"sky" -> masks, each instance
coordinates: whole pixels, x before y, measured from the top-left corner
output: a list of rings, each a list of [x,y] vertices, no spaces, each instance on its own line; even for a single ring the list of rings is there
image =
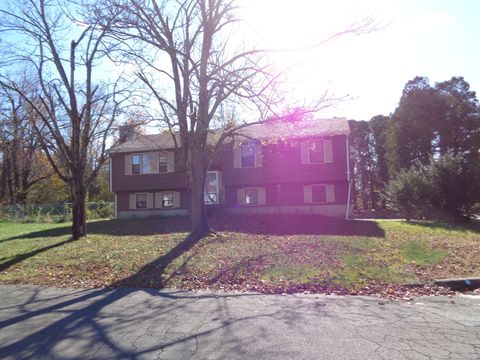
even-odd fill
[[[292,101],[318,98],[327,90],[331,96],[348,98],[319,113],[320,118],[336,116],[359,120],[368,120],[379,114],[387,115],[395,110],[406,82],[418,75],[428,77],[432,83],[448,80],[453,76],[463,76],[474,91],[480,91],[480,20],[480,1],[472,0],[398,0],[337,0],[333,1],[315,0],[240,0],[239,16],[245,20],[247,38],[255,39],[259,47],[298,49],[314,44],[366,17],[375,18],[377,31],[357,36],[344,35],[309,51],[294,51],[271,54],[269,59],[280,69],[286,69],[287,81],[286,85]]]
[[[291,51],[270,53],[270,60],[279,71],[285,71],[286,80],[282,89],[287,93],[286,101],[291,104],[310,104],[327,92],[332,97],[345,98],[316,115],[324,118],[336,116],[359,120],[368,120],[379,114],[388,115],[395,110],[406,82],[418,75],[428,77],[432,83],[448,80],[453,76],[463,76],[474,91],[480,91],[480,20],[480,0],[360,0],[236,0],[238,5],[237,16],[242,20],[241,25],[231,36],[233,42],[247,42],[260,48],[296,50],[316,44],[356,22],[369,17],[375,20],[377,31],[357,36],[344,35],[306,51]],[[0,0],[0,5],[6,5],[6,0]],[[125,70],[121,66],[119,72]]]

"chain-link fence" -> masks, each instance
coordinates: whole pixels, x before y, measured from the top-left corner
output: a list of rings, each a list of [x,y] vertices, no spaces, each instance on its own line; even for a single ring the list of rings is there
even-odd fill
[[[20,222],[63,222],[72,220],[72,208],[71,203],[54,203],[54,204],[8,205],[0,206],[0,219],[9,221]],[[87,219],[99,219],[114,218],[114,203],[100,201],[98,202],[87,202]]]

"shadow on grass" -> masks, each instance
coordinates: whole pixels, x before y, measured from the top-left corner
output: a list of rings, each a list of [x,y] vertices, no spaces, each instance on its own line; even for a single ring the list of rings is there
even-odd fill
[[[87,339],[91,343],[74,356],[83,356],[95,346],[101,346],[103,350],[108,352],[109,357],[135,359],[139,356],[163,350],[174,345],[189,341],[199,335],[182,337],[175,341],[167,340],[138,351],[135,345],[129,351],[125,347],[125,341],[117,342],[113,341],[111,334],[107,334],[111,326],[106,325],[99,321],[106,316],[98,314],[106,307],[139,290],[125,288],[111,289],[117,287],[134,286],[138,288],[143,287],[142,291],[157,297],[173,300],[163,308],[156,305],[150,309],[154,317],[181,309],[187,302],[180,302],[176,300],[192,299],[192,295],[182,291],[160,292],[151,288],[153,284],[155,288],[162,288],[165,281],[162,276],[168,265],[194,246],[201,238],[190,235],[163,256],[146,265],[135,274],[110,286],[113,288],[87,291],[83,294],[78,294],[73,298],[36,310],[29,310],[29,304],[36,302],[36,296],[30,296],[26,303],[20,304],[17,309],[20,314],[0,321],[0,328],[5,329],[18,323],[22,324],[45,314],[52,315],[55,311],[66,315],[26,335],[17,333],[14,341],[7,345],[0,347],[0,353],[7,357],[12,356],[24,358],[53,356],[55,347],[61,340],[67,340],[77,332],[85,333],[86,329],[90,332]],[[144,314],[151,304],[143,303],[135,305],[133,315],[126,316],[122,323],[122,327],[129,326],[134,329],[143,327],[146,321],[152,321],[152,315],[145,316]],[[236,295],[228,294],[228,298],[238,296],[254,296],[251,294],[240,294]],[[201,298],[218,298],[218,295],[208,295]],[[117,316],[123,317],[124,307]],[[230,325],[230,321],[221,325],[226,327]],[[64,243],[54,245],[59,246]],[[40,251],[48,250],[45,248]]]
[[[224,231],[265,235],[326,235],[384,237],[386,233],[373,221],[363,221],[345,220],[314,215],[268,215],[246,216],[224,216],[217,215],[209,219],[211,227],[217,231]],[[170,218],[152,217],[143,219],[115,220],[105,220],[95,221],[88,224],[88,234],[100,234],[116,236],[144,236],[173,233],[188,233],[190,229],[189,217],[174,217]],[[70,224],[53,229],[37,231],[0,240],[0,243],[13,240],[63,236],[70,234]]]
[[[62,246],[72,241],[73,240],[70,239],[57,243],[41,248],[32,251],[27,253],[19,254],[15,256],[11,259],[5,262],[0,263],[0,272],[4,271],[8,269],[18,263],[29,258],[49,250],[55,248]]]
[[[235,324],[266,317],[272,321],[288,322],[290,327],[300,326],[313,311],[301,312],[302,304],[282,305],[268,312],[257,314],[250,312],[240,317],[230,313],[228,298],[257,296],[253,294],[198,295],[182,291],[159,291],[155,289],[163,286],[169,280],[164,278],[166,268],[202,239],[188,236],[166,254],[141,268],[137,273],[112,285],[112,287],[136,286],[144,289],[121,288],[88,290],[60,298],[54,295],[49,302],[36,300],[42,288],[29,289],[35,293],[24,302],[17,305],[16,310],[9,308],[9,314],[0,321],[0,329],[8,341],[1,341],[0,352],[4,357],[25,358],[59,358],[66,357],[134,359],[157,356],[164,351],[194,348],[194,353],[183,352],[178,358],[194,357],[201,341],[211,344],[213,337],[222,341],[215,355],[220,358],[228,358],[233,353],[246,353],[260,339],[264,339],[266,334],[258,333],[240,336],[235,331]],[[291,224],[286,226],[286,218],[257,217],[244,220],[228,218],[212,219],[211,224],[218,230],[249,232],[268,234],[313,233],[317,234],[383,236],[374,222],[325,221],[316,217],[289,220]],[[90,233],[119,235],[146,234],[162,232],[184,231],[185,219],[179,222],[172,220],[159,224],[160,218],[128,221],[101,221],[90,224],[89,229]],[[194,332],[177,331],[176,326],[184,330],[185,322],[196,314],[210,320],[209,327],[198,326]],[[205,307],[197,301],[206,299],[210,302]],[[139,293],[145,293],[142,298],[133,297]],[[21,332],[21,328],[29,328],[28,332]],[[66,241],[52,246],[62,246]],[[47,247],[38,251],[47,251]],[[142,341],[145,336],[149,341]],[[43,236],[37,234],[30,237]],[[185,319],[179,314],[185,314]]]
[[[384,230],[380,228],[376,222],[363,220],[359,221],[315,215],[285,215],[280,215],[239,216],[218,216],[211,219],[210,223],[215,230],[253,234],[268,235],[317,235],[350,236],[381,237],[385,236]]]
[[[183,232],[188,233],[190,223],[187,217],[164,218],[156,217],[150,217],[152,218],[121,220],[101,220],[89,222],[87,226],[87,230],[88,234],[100,234],[118,236],[144,236],[160,234]],[[65,224],[64,226],[51,229],[36,231],[7,238],[0,241],[0,243],[15,240],[65,236],[71,234],[71,224]]]
[[[202,239],[194,235],[190,234],[185,239],[180,242],[167,253],[155,260],[145,265],[134,274],[111,285],[111,287],[121,287],[160,288],[165,287],[169,279],[164,277],[164,274],[167,267],[174,261],[197,244]],[[186,259],[179,269],[183,268],[187,263],[195,254],[193,254],[188,258]]]

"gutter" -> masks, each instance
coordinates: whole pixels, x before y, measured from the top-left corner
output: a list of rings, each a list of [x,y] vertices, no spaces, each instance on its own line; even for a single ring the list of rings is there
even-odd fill
[[[347,172],[348,190],[347,201],[347,205],[345,219],[348,220],[349,218],[349,213],[351,198],[351,189],[350,168],[350,153],[349,138],[349,134],[347,134],[346,137],[346,142]]]

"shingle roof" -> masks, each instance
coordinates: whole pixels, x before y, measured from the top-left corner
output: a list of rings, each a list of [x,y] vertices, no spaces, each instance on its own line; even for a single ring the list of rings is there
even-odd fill
[[[348,135],[350,131],[347,119],[345,118],[333,118],[331,119],[313,119],[293,121],[273,121],[262,124],[250,126],[242,129],[241,134],[250,137],[258,139],[276,139],[303,138],[317,136]]]
[[[161,134],[150,134],[146,135],[140,134],[135,135],[133,139],[120,144],[110,149],[110,153],[117,153],[137,151],[145,151],[161,149],[165,149],[174,148],[175,144],[173,140],[172,135],[168,133],[163,133]]]
[[[292,121],[275,121],[249,126],[241,129],[240,134],[249,138],[274,140],[279,139],[304,138],[318,136],[349,135],[350,131],[347,118],[333,118],[331,119],[315,119]],[[137,135],[131,140],[116,146],[110,150],[110,152],[117,153],[139,151],[145,151],[161,149],[170,149],[176,147],[172,135],[168,133],[159,134]],[[212,143],[215,136],[215,132],[211,137]],[[177,135],[177,141],[179,145],[179,140]]]

